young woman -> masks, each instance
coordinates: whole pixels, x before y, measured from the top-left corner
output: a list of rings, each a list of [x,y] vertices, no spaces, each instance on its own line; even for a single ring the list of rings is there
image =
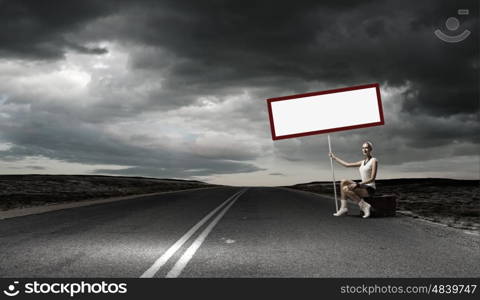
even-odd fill
[[[357,183],[351,180],[342,180],[340,185],[341,197],[341,207],[337,212],[332,215],[337,216],[341,216],[347,214],[348,210],[347,205],[347,197],[356,202],[357,202],[360,208],[364,212],[363,218],[368,218],[370,215],[370,210],[371,206],[361,198],[369,197],[373,195],[376,188],[375,183],[376,173],[377,175],[378,162],[376,158],[372,157],[371,153],[373,149],[372,142],[367,141],[362,144],[362,153],[364,157],[364,160],[352,163],[345,162],[330,152],[329,155],[333,160],[346,167],[359,167],[359,171],[361,176],[361,182]]]

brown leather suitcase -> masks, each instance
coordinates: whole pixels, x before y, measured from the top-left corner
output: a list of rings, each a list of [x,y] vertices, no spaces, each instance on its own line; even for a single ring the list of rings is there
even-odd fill
[[[371,215],[380,217],[389,216],[396,216],[397,199],[397,195],[375,195],[372,197],[367,197],[363,199],[372,206],[371,209]]]

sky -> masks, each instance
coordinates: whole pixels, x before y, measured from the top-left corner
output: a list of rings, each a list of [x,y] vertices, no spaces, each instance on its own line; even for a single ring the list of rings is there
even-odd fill
[[[372,141],[379,164],[377,179],[432,177],[467,179],[480,179],[479,131],[479,46],[478,1],[388,1],[150,1],[91,0],[75,1],[0,0],[0,174],[93,174],[192,179],[218,184],[275,186],[332,179],[326,134],[272,141],[266,103],[267,98],[373,83],[380,83],[386,125],[331,133],[333,152],[346,161],[361,161],[361,145],[364,140]],[[446,43],[433,35],[436,28],[453,36],[470,29],[471,35],[459,43]],[[335,178],[359,179],[358,170],[335,165]],[[459,28],[450,32],[445,22],[450,16],[459,19]],[[469,9],[469,15],[458,15],[458,9]]]

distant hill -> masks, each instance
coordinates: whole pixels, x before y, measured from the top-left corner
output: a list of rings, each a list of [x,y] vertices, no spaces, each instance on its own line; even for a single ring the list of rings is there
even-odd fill
[[[194,180],[189,180],[162,178],[163,179],[140,177],[112,176],[96,175],[52,175],[29,174],[25,175],[0,175],[0,210],[48,204],[62,202],[72,202],[86,200],[96,198],[103,198],[168,191],[184,190],[194,188],[212,187],[213,185]]]
[[[437,178],[396,178],[394,179],[383,179],[375,180],[376,184],[388,185],[397,184],[410,184],[414,183],[423,184],[439,184],[460,185],[470,185],[474,186],[476,185],[480,185],[480,180],[465,180],[459,179]],[[312,181],[314,182],[296,184],[296,185],[313,184],[332,184],[332,181]],[[335,182],[339,183],[339,179]]]

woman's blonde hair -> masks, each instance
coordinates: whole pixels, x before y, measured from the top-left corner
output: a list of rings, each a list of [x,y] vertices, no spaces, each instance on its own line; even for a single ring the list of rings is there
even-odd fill
[[[367,144],[372,152],[373,149],[373,143],[369,141],[366,141],[362,144]]]

